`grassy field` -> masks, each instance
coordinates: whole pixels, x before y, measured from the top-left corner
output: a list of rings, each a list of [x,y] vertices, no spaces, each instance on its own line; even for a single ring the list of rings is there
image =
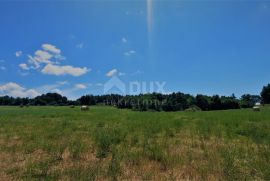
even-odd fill
[[[270,107],[266,107],[260,112],[254,112],[250,109],[206,112],[174,112],[170,113],[160,112],[135,112],[128,110],[121,110],[110,107],[97,107],[91,107],[89,112],[81,112],[78,106],[74,109],[67,107],[31,107],[27,108],[11,107],[0,107],[0,180],[109,180],[270,180]]]

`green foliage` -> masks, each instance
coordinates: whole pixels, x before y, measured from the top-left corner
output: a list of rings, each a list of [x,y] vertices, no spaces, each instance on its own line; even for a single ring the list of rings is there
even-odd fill
[[[89,181],[93,181],[97,180],[97,179],[99,172],[100,166],[99,168],[99,163],[93,163],[90,165],[85,166],[87,167],[80,166],[80,165],[67,170],[65,170],[64,174],[67,175],[70,180],[76,180]]]
[[[96,105],[96,101],[94,96],[92,95],[85,95],[87,96],[82,96],[82,97],[78,99],[78,102],[82,105]]]
[[[97,145],[98,148],[97,153],[97,157],[100,158],[106,158],[109,152],[110,153],[111,151],[111,147],[120,143],[125,139],[125,132],[120,129],[114,128],[107,128],[97,127],[96,131],[95,132],[95,141]]]
[[[27,164],[25,174],[24,172],[24,176],[27,180],[31,180],[35,179],[40,180],[42,179],[47,180],[56,180],[58,176],[57,174],[49,174],[49,169],[51,165],[55,162],[55,160],[47,159],[43,160],[37,161],[32,161]]]
[[[242,95],[240,102],[240,106],[243,108],[252,108],[257,102],[261,102],[261,97],[257,95],[243,94],[245,95]]]
[[[121,109],[131,109],[137,111],[164,111],[168,112],[175,111],[181,111],[185,110],[192,111],[196,111],[194,105],[204,111],[213,110],[223,110],[245,108],[250,108],[257,102],[262,102],[266,104],[270,103],[270,83],[269,85],[264,86],[261,92],[261,97],[257,95],[243,94],[240,100],[236,98],[234,94],[231,96],[221,96],[217,95],[209,96],[199,94],[195,96],[195,97],[189,94],[185,94],[180,92],[174,92],[170,94],[150,93],[146,94],[134,95],[128,95],[124,96],[115,94],[105,95],[85,95],[74,101],[69,100],[65,97],[59,94],[55,93],[49,93],[38,96],[32,99],[26,98],[15,98],[7,96],[0,97],[0,105],[14,105],[22,107],[32,105],[38,105],[42,106],[47,105],[53,105],[57,106],[72,105],[71,108],[74,108],[74,105],[103,105],[116,106]]]
[[[207,96],[201,95],[197,95],[196,98],[196,105],[201,108],[201,109],[205,111],[210,109],[210,103],[209,103],[211,98]]]
[[[108,174],[111,178],[114,181],[118,180],[117,178],[121,171],[120,160],[118,153],[117,155],[117,150],[114,150],[112,153],[112,157],[110,162],[109,165]]]
[[[262,100],[264,104],[270,104],[270,84],[269,84],[265,86],[264,86],[261,92],[261,94]]]
[[[201,111],[203,110],[199,107],[195,105],[191,105],[188,109],[184,110],[188,112],[194,112]]]
[[[238,166],[236,161],[237,156],[235,155],[238,154],[233,151],[235,150],[231,148],[229,149],[223,150],[222,149],[221,154],[223,158],[223,173],[226,180],[230,181],[241,180],[245,180],[242,176],[239,166]]]
[[[75,139],[74,141],[73,139],[69,146],[69,151],[71,152],[72,158],[77,159],[79,159],[81,154],[84,152],[86,146],[78,139]]]

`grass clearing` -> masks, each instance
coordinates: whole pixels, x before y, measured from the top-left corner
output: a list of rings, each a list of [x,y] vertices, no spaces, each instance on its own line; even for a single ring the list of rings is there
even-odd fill
[[[259,112],[253,112],[251,109],[201,112],[136,112],[128,110],[122,110],[111,107],[92,106],[89,111],[81,112],[79,108],[45,106],[24,108],[14,107],[0,107],[0,178],[6,180],[72,180],[76,179],[85,180],[221,180],[270,180],[270,174],[269,170],[270,160],[270,107],[265,107]]]

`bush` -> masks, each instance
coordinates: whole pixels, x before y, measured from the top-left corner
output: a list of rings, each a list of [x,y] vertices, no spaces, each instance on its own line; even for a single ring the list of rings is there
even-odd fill
[[[199,107],[195,105],[190,106],[188,109],[184,110],[188,112],[194,112],[201,111],[203,110]]]

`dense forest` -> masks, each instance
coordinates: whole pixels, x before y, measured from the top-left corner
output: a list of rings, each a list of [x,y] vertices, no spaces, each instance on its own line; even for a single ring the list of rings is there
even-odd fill
[[[230,96],[223,96],[215,95],[211,96],[203,95],[199,94],[195,96],[179,92],[168,94],[152,93],[136,95],[126,95],[126,96],[114,94],[106,95],[85,95],[74,101],[70,100],[66,97],[56,93],[49,93],[38,96],[32,99],[28,98],[15,98],[7,96],[0,97],[0,105],[21,106],[37,106],[52,105],[56,106],[77,105],[108,105],[123,109],[129,109],[141,111],[146,111],[150,110],[155,111],[184,111],[182,110],[190,111],[203,110],[201,111],[214,110],[222,110],[231,109],[248,108],[253,107],[255,103],[260,102],[264,104],[270,104],[270,83],[269,85],[264,86],[262,90],[260,95],[254,95],[246,94],[242,95],[239,99],[234,96],[234,94]]]

